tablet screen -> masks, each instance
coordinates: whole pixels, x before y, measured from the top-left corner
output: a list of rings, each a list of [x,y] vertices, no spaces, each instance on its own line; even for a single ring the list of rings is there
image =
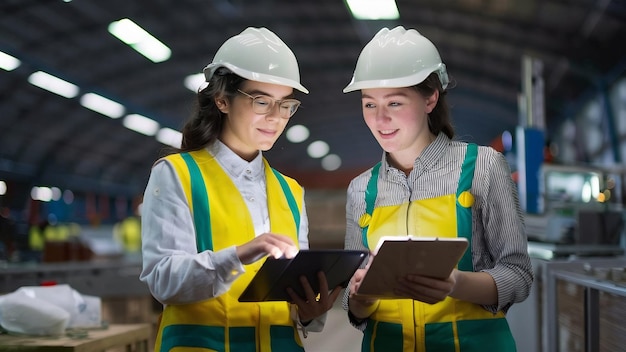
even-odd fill
[[[320,270],[325,273],[329,289],[340,286],[345,288],[354,273],[360,266],[367,256],[368,252],[355,250],[301,250],[293,259],[280,259],[268,258],[239,298],[239,302],[282,301],[292,301],[286,290],[290,286],[299,296],[305,298],[305,294],[299,278],[304,275],[316,293],[319,293],[319,283],[317,274]]]

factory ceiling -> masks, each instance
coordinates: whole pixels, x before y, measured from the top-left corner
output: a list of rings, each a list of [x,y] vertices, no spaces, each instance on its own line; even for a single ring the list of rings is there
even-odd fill
[[[42,70],[76,84],[82,92],[94,92],[125,105],[127,112],[151,117],[163,127],[179,130],[191,112],[195,94],[183,85],[184,77],[201,71],[224,40],[250,26],[271,28],[293,49],[299,61],[302,81],[311,94],[298,96],[304,104],[288,125],[304,124],[311,132],[307,141],[295,144],[282,137],[266,156],[275,168],[296,178],[307,188],[345,187],[350,179],[380,159],[381,151],[362,120],[359,93],[343,94],[342,89],[350,80],[360,50],[380,28],[398,25],[416,28],[437,45],[453,82],[449,95],[457,138],[488,145],[504,131],[511,131],[519,124],[518,99],[522,89],[522,58],[527,55],[542,62],[548,135],[562,119],[567,117],[586,93],[603,89],[625,71],[626,2],[614,0],[396,0],[401,19],[392,21],[359,21],[352,18],[344,0],[301,1],[297,0],[185,0],[173,1],[83,0],[65,1],[5,0],[0,3],[0,50],[21,60],[22,64],[13,71],[0,70],[0,178],[26,186],[41,185],[113,194],[140,194],[143,190],[152,164],[167,146],[150,137],[125,128],[121,119],[111,119],[81,106],[79,97],[65,98],[28,83],[31,73]],[[153,63],[108,33],[108,23],[128,17],[158,38],[173,51],[169,61]],[[313,141],[326,141],[330,153],[339,156],[342,165],[334,171],[323,170],[320,159],[308,157],[306,148]]]

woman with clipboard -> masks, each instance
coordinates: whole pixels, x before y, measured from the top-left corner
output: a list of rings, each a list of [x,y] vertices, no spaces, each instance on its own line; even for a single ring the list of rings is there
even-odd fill
[[[502,155],[490,148],[452,140],[454,133],[448,113],[446,91],[449,81],[446,69],[435,46],[415,29],[397,28],[380,30],[361,52],[351,81],[343,92],[360,91],[364,121],[384,151],[382,161],[352,180],[348,188],[346,249],[374,249],[381,237],[390,235],[424,237],[465,237],[470,245],[449,277],[438,278],[409,274],[398,277],[392,294],[401,298],[385,299],[359,295],[358,290],[369,265],[355,273],[344,301],[351,323],[364,332],[362,351],[424,351],[429,352],[514,351],[516,346],[505,318],[506,309],[528,297],[533,276],[516,190],[506,161]]]
[[[267,256],[292,258],[301,249],[308,249],[308,225],[304,202],[304,190],[297,182],[273,169],[262,156],[262,151],[270,150],[301,103],[294,98],[294,89],[309,93],[300,83],[299,68],[294,54],[280,38],[266,28],[249,28],[229,39],[219,48],[212,62],[203,70],[208,86],[198,90],[196,111],[183,128],[181,149],[157,161],[153,167],[145,192],[142,210],[142,246],[143,270],[140,277],[148,286],[154,297],[164,305],[154,351],[187,350],[206,351],[304,351],[297,329],[320,332],[326,316],[341,288],[328,288],[324,274],[319,276],[321,292],[317,300],[307,280],[301,281],[306,298],[292,295],[293,302],[239,302],[238,298]]]

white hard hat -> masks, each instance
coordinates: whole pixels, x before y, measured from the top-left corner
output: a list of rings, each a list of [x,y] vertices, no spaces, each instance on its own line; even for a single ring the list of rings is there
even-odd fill
[[[255,28],[249,27],[238,35],[232,37],[222,44],[211,63],[203,69],[207,83],[218,68],[223,67],[227,68],[240,76],[249,80],[288,86],[308,94],[307,89],[301,85],[298,65],[295,55],[291,50],[276,34],[265,28]]]
[[[447,86],[449,81],[445,65],[442,61],[438,51],[432,42],[413,29],[406,30],[402,25],[391,29],[385,28],[381,29],[363,49],[358,59],[352,80],[344,89],[343,93],[370,88],[393,88],[414,86],[424,81],[431,73],[437,72],[444,90]]]

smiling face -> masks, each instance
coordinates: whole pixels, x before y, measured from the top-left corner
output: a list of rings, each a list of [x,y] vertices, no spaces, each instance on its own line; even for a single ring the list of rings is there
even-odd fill
[[[258,114],[253,111],[252,99],[244,94],[239,93],[229,98],[221,97],[216,99],[216,104],[222,113],[227,115],[223,129],[219,139],[242,158],[249,161],[256,157],[259,150],[266,151],[272,147],[284,130],[289,120],[280,117],[278,104],[267,114]],[[293,88],[286,86],[247,80],[243,83],[239,89],[249,95],[254,97],[264,95],[276,100],[281,100],[293,97]]]
[[[424,98],[418,91],[411,87],[405,88],[379,88],[362,90],[362,109],[365,122],[380,145],[390,156],[396,167],[406,170],[411,168],[416,158],[420,155],[422,151],[435,137],[428,128],[428,115],[436,105],[438,97],[438,91],[428,98]]]

